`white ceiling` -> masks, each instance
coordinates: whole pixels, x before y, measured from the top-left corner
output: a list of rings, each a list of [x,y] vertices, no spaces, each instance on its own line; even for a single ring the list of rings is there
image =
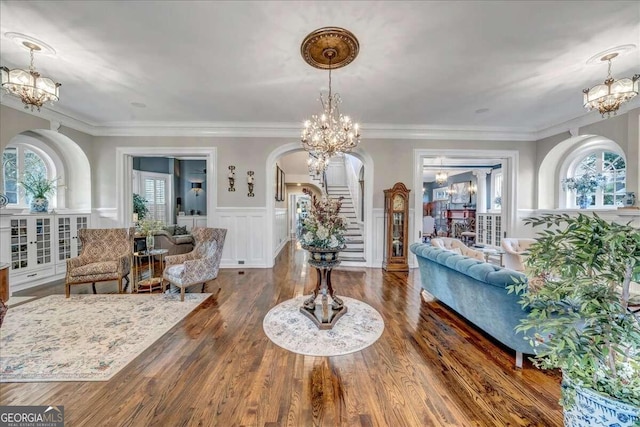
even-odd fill
[[[586,60],[600,51],[624,44],[640,45],[640,3],[636,1],[599,2],[565,1],[456,1],[430,2],[408,1],[379,2],[207,1],[1,1],[0,6],[0,64],[11,68],[28,66],[28,52],[3,36],[7,32],[20,32],[47,42],[57,51],[56,57],[36,56],[36,67],[42,74],[62,83],[59,102],[51,109],[94,126],[125,126],[135,123],[151,126],[161,123],[224,123],[236,126],[263,124],[297,124],[319,110],[318,93],[328,87],[328,72],[310,67],[300,56],[300,43],[309,32],[324,26],[342,26],[356,34],[362,50],[354,63],[333,72],[333,87],[343,98],[342,110],[363,124],[363,139],[368,129],[395,129],[430,126],[537,131],[589,114],[582,106],[582,89],[602,82],[606,76],[605,64],[587,65]],[[640,49],[614,60],[613,76],[628,77],[640,71]],[[147,108],[136,108],[130,103],[144,103]],[[640,105],[637,98],[629,107]],[[475,113],[488,107],[489,112]]]

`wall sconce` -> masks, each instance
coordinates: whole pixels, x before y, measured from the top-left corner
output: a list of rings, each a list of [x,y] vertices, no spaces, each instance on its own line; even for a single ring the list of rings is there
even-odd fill
[[[229,186],[228,191],[231,192],[235,192],[235,186],[234,188],[235,182],[235,176],[234,169],[235,171],[235,166],[229,166],[228,169],[229,169],[228,178],[229,182]]]
[[[248,197],[254,197],[253,189],[254,187],[254,171],[248,171],[247,174],[247,179],[249,193],[248,191]]]
[[[195,196],[198,197],[200,191],[202,191],[202,183],[200,182],[192,182],[191,185],[191,190],[195,192]]]

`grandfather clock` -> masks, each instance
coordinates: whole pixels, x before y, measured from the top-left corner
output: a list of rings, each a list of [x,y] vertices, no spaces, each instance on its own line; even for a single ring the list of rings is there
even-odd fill
[[[403,183],[397,183],[390,189],[384,190],[385,197],[384,212],[385,217],[384,224],[384,245],[383,262],[382,267],[387,271],[409,271],[408,264],[408,210],[409,202],[408,198],[410,192]]]

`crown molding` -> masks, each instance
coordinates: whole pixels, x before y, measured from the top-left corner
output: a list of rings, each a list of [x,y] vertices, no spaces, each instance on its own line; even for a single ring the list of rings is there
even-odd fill
[[[93,136],[150,137],[235,137],[284,138],[298,139],[301,131],[301,123],[232,122],[116,122],[94,123],[79,119],[55,106],[43,107],[40,112],[25,110],[22,103],[14,96],[2,96],[0,104],[31,114]],[[416,125],[362,124],[363,139],[412,140],[448,140],[535,141],[598,122],[604,120],[596,113],[589,113],[543,129],[502,127]],[[637,107],[630,104],[622,114]]]
[[[578,136],[580,128],[602,121],[608,120],[595,111],[587,112],[585,110],[585,114],[548,127],[537,131],[536,134],[536,140],[538,140],[563,133],[564,132],[570,132],[572,136]],[[640,96],[637,97],[623,105],[618,112],[618,116],[626,114],[635,109],[640,107]]]
[[[14,96],[7,95],[3,95],[0,100],[0,104],[23,112],[32,115],[42,118],[51,122],[56,122],[62,125],[90,135],[94,135],[95,124],[88,123],[77,119],[68,114],[54,110],[48,106],[43,106],[40,111],[33,111],[24,108],[24,104]]]

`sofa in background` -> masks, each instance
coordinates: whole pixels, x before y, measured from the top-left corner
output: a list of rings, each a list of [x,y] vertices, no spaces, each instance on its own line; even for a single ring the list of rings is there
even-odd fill
[[[453,252],[472,258],[476,259],[480,261],[485,261],[485,258],[483,252],[472,249],[465,245],[461,240],[453,238],[443,237],[431,238],[431,245],[438,248]]]
[[[518,304],[519,296],[508,292],[505,286],[527,279],[524,274],[428,245],[414,242],[409,249],[417,256],[422,286],[427,292],[504,345],[516,351],[516,367],[521,368],[523,353],[533,354],[534,350],[522,333],[516,333],[515,328],[528,313]]]
[[[525,262],[528,250],[531,245],[537,241],[531,238],[503,238],[501,242],[501,246],[504,251],[503,260],[505,267],[516,271],[525,272]]]
[[[187,233],[186,230],[187,229],[174,225],[164,227],[164,230],[154,233],[155,241],[154,249],[167,249],[168,251],[167,255],[175,255],[184,254],[192,251],[194,247],[193,235]],[[187,234],[178,234],[180,233],[185,233]]]

